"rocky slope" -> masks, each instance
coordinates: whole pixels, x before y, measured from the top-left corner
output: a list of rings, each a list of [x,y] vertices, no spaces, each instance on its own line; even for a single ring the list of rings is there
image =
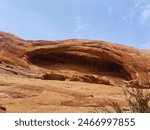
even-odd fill
[[[101,88],[106,88],[102,84],[111,86],[106,89],[114,91],[118,89],[119,93],[122,93],[119,87],[125,83],[128,83],[135,80],[143,83],[147,88],[150,81],[150,57],[149,50],[141,50],[117,44],[102,41],[86,40],[79,40],[73,39],[69,40],[49,41],[44,41],[40,40],[38,41],[24,40],[13,35],[8,33],[0,32],[0,81],[0,104],[4,105],[9,107],[7,111],[14,112],[21,111],[25,112],[27,108],[21,108],[26,104],[30,104],[28,112],[32,111],[39,112],[47,111],[52,113],[53,111],[49,105],[48,109],[40,110],[44,107],[38,106],[37,110],[33,110],[31,102],[37,100],[41,101],[41,105],[44,101],[43,97],[44,98],[53,102],[59,102],[59,107],[65,106],[71,109],[67,111],[83,112],[87,112],[85,106],[95,106],[92,110],[101,103],[103,98],[108,94],[107,90],[104,92],[102,97],[99,97],[98,90],[101,91]],[[15,103],[24,103],[24,105],[16,110],[13,109]],[[59,101],[55,99],[59,97],[65,98],[64,101]],[[56,106],[56,111],[63,112],[64,109],[60,109]],[[83,95],[83,91],[79,89],[84,89],[88,92]],[[55,98],[50,96],[51,95],[55,95]],[[85,89],[81,87],[85,85]],[[73,97],[69,97],[74,93]],[[29,81],[32,79],[33,83]],[[50,85],[49,89],[46,87]],[[57,86],[55,91],[55,87],[51,86]],[[65,87],[71,88],[69,90]],[[42,91],[44,94],[40,95]],[[40,86],[36,84],[38,82]],[[69,92],[70,95],[66,94]],[[60,88],[58,88],[57,83]],[[9,100],[11,102],[9,105]],[[92,94],[89,92],[92,91]],[[80,102],[78,102],[80,98]],[[11,103],[14,105],[10,105]],[[77,108],[81,107],[81,109]]]

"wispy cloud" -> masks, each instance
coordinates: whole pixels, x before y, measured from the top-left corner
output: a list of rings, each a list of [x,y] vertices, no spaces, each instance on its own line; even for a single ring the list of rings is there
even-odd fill
[[[108,14],[108,15],[112,15],[113,11],[114,10],[112,6],[108,6],[108,12],[107,10]]]
[[[111,3],[107,1],[104,2],[104,3],[106,7],[107,11],[108,16],[109,15],[113,15],[112,14],[114,10],[114,9]]]
[[[148,23],[150,22],[150,5],[145,5],[147,6],[144,6],[142,11],[141,14],[140,22],[143,24]]]
[[[135,20],[138,20],[139,24],[140,24],[144,25],[149,23],[150,21],[150,4],[143,4],[145,3],[141,1],[143,0],[134,0],[134,3],[132,7],[130,7],[128,11],[126,17],[125,15],[124,19],[131,24],[134,24]]]
[[[134,0],[134,8],[136,8],[140,7],[142,0]]]
[[[132,7],[131,6],[127,12],[126,17],[125,15],[124,19],[131,24],[135,23],[134,22],[134,20],[141,6],[141,4],[142,0],[133,0],[134,3]]]
[[[77,36],[78,38],[79,36],[79,38],[84,36],[85,34],[86,36],[86,30],[89,26],[89,23],[86,22],[82,19],[84,18],[80,16],[76,16],[75,19],[74,23],[75,21],[75,30],[74,31]]]

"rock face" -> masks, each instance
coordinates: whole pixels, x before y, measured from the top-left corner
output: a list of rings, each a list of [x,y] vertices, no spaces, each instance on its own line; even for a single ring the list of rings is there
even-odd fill
[[[150,50],[141,50],[117,44],[102,41],[86,40],[77,40],[73,39],[69,40],[49,41],[38,41],[24,40],[8,33],[0,32],[0,112],[47,112],[103,112],[102,106],[108,105],[106,101],[109,99],[115,102],[115,101],[129,112],[126,100],[124,98],[125,96],[122,87],[136,87],[144,90],[150,88]]]
[[[149,83],[150,75],[150,58],[149,51],[145,51],[117,44],[102,41],[86,40],[77,40],[73,39],[71,40],[49,41],[34,41],[24,40],[17,37],[11,34],[7,33],[0,32],[0,66],[8,64],[5,68],[5,70],[10,70],[14,73],[35,78],[47,79],[52,80],[63,80],[63,81],[67,79],[71,81],[75,81],[99,83],[104,75],[108,80],[112,80],[114,83],[118,84],[124,80],[140,80],[145,83]],[[54,71],[57,73],[52,73]],[[6,69],[7,67],[10,69]],[[22,69],[15,69],[20,68]]]
[[[0,105],[0,113],[6,113],[6,108]]]

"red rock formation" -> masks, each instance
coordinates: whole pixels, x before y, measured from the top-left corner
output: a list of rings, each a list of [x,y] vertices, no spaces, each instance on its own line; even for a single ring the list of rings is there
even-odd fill
[[[71,78],[75,76],[79,77],[83,80],[86,74],[89,77],[85,79],[87,80],[90,76],[94,75],[98,78],[94,79],[97,82],[101,77],[106,76],[107,78],[119,83],[124,80],[141,80],[146,83],[148,83],[150,78],[149,76],[150,70],[150,56],[148,51],[144,51],[137,49],[121,45],[102,41],[86,40],[71,40],[49,41],[29,41],[23,40],[10,34],[0,32],[0,59],[1,63],[10,64],[15,66],[19,66],[21,69],[17,68],[17,74],[23,71],[26,73],[20,73],[23,75],[28,76],[28,73],[39,74],[37,77],[43,77],[40,75],[47,74],[51,74],[54,70],[57,75],[53,73],[57,79],[55,80],[59,80],[58,76],[62,77]],[[52,79],[51,75],[47,76]]]

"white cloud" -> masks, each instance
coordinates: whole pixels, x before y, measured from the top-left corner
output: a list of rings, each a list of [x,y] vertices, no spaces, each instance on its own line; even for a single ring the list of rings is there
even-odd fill
[[[134,0],[134,5],[131,7],[129,9],[126,16],[124,18],[128,23],[133,24],[134,24],[135,20],[136,21],[140,24],[143,25],[147,25],[150,21],[150,4],[143,4],[145,3],[141,1],[143,0]]]
[[[77,23],[77,24],[81,23],[82,19],[82,17],[80,16],[76,16],[75,19],[75,23]]]
[[[134,20],[141,6],[141,2],[143,1],[140,0],[133,0],[134,3],[132,7],[131,6],[127,12],[127,14],[124,18],[125,20],[131,24],[135,23],[134,22]]]
[[[136,8],[140,7],[142,0],[134,0],[134,7]]]
[[[125,20],[130,23],[133,24],[133,20],[134,18],[136,13],[134,8],[130,8],[128,11],[127,15],[124,17]]]
[[[140,20],[141,24],[144,24],[150,22],[150,5],[145,5],[147,6],[143,7],[143,9],[141,13],[141,17]]]
[[[114,9],[112,8],[114,7],[110,6],[108,8],[108,15],[111,15],[112,14]]]
[[[104,2],[104,3],[106,7],[107,11],[108,16],[109,15],[113,15],[112,14],[114,10],[114,9],[111,3],[107,1]]]
[[[75,30],[74,30],[77,36],[77,37],[81,37],[86,34],[86,30],[89,26],[89,23],[86,22],[82,19],[84,18],[80,16],[76,16],[78,17],[75,17]]]

